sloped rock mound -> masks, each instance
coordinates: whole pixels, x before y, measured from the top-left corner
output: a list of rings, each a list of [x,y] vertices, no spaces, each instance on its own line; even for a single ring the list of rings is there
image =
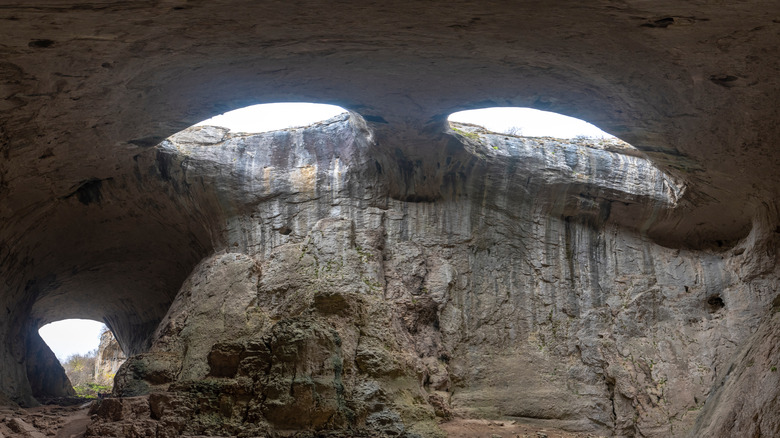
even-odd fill
[[[344,436],[403,436],[416,429],[435,431],[435,412],[419,382],[426,364],[415,355],[411,337],[395,308],[385,305],[379,276],[381,255],[368,236],[356,233],[350,220],[328,219],[318,222],[302,244],[281,245],[263,262],[241,254],[220,253],[201,263],[187,281],[159,330],[151,352],[128,359],[116,378],[115,395],[124,396],[153,391],[135,403],[151,405],[141,415],[157,427],[183,435],[232,435],[272,430],[343,431]],[[97,435],[125,429],[135,419],[121,414],[123,399],[108,399],[96,412],[100,419],[90,430]]]

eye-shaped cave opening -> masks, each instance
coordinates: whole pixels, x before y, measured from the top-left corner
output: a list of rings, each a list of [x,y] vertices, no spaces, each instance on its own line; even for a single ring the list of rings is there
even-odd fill
[[[640,150],[585,121],[561,114],[521,107],[494,107],[456,112],[449,116],[449,134],[459,139],[468,151],[488,164],[487,179],[507,181],[517,180],[512,184],[524,188],[512,201],[517,204],[533,199],[548,213],[571,218],[578,217],[589,222],[601,222],[610,219],[644,232],[659,218],[663,218],[675,209],[685,190],[685,186],[680,179],[660,169]]]
[[[305,102],[278,102],[253,105],[227,112],[200,122],[170,136],[157,146],[157,160],[162,174],[177,185],[182,182],[192,188],[200,185],[211,198],[200,204],[207,205],[217,198],[221,217],[229,218],[244,214],[249,210],[254,211],[259,204],[292,194],[302,202],[316,198],[324,170],[318,167],[327,161],[326,156],[335,156],[339,167],[338,155],[350,140],[345,141],[343,137],[352,137],[345,132],[358,128],[352,122],[363,119],[358,114],[332,104]],[[237,235],[230,230],[215,230],[212,236],[217,250],[227,248],[243,250],[250,246],[267,247],[270,239],[280,239],[295,233],[295,228],[282,213],[257,236]],[[257,213],[251,216],[261,222],[269,218]],[[290,209],[289,205],[280,202],[279,208]],[[292,218],[296,214],[288,212]]]
[[[115,375],[126,358],[125,353],[111,330],[101,322],[83,319],[64,319],[44,325],[35,333],[30,334],[27,345],[27,374],[33,396],[41,403],[58,402],[66,402],[73,397],[80,399],[95,398],[111,392]]]
[[[449,127],[456,133],[467,138],[476,139],[480,138],[480,134],[529,139],[537,139],[536,143],[553,151],[558,144],[567,144],[594,149],[599,149],[634,156],[645,156],[630,144],[584,120],[558,113],[523,107],[491,107],[455,112],[448,117]],[[498,150],[497,145],[491,144],[493,150]],[[550,141],[554,139],[559,142]]]
[[[266,132],[291,128],[306,126],[325,121],[349,112],[344,108],[334,105],[320,103],[298,102],[279,102],[253,105],[227,112],[197,123],[193,126],[214,126],[226,128],[233,132],[256,133]]]
[[[589,122],[569,116],[553,112],[524,107],[492,107],[460,111],[450,115],[448,119],[456,128],[459,124],[466,124],[481,127],[491,132],[522,137],[548,137],[564,139],[582,138],[603,139],[616,139],[616,137],[602,130]]]
[[[356,114],[336,105],[305,102],[279,102],[253,105],[226,112],[197,123],[170,136],[157,146],[157,159],[159,171],[163,178],[177,185],[183,179],[184,184],[190,184],[185,173],[190,174],[189,181],[194,174],[218,188],[230,186],[234,190],[242,191],[243,181],[255,179],[257,175],[257,165],[266,170],[266,177],[274,169],[303,166],[306,157],[299,156],[302,151],[291,147],[278,147],[283,144],[306,143],[298,134],[304,131],[317,131],[320,136],[330,137],[325,141],[336,144],[339,137],[329,127],[349,122]],[[229,194],[230,199],[244,199],[241,195]],[[223,201],[221,208],[227,207]]]

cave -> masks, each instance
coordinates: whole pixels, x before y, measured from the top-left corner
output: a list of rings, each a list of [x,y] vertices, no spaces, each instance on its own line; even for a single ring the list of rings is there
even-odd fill
[[[28,339],[27,376],[31,386],[33,397],[40,403],[53,405],[71,402],[83,402],[85,398],[92,398],[110,393],[113,386],[114,376],[126,358],[112,331],[103,322],[74,318],[47,323]]]
[[[164,0],[151,2],[6,2],[0,10],[0,356],[0,435],[57,434],[58,421],[43,430],[29,409],[63,388],[60,371],[37,358],[54,356],[36,334],[40,325],[74,316],[106,322],[129,358],[117,372],[113,396],[94,402],[83,425],[85,436],[373,436],[444,437],[464,425],[519,424],[571,434],[614,436],[780,436],[777,341],[780,334],[778,172],[780,4],[749,0],[733,4],[625,1],[495,2],[321,2]],[[450,125],[447,116],[461,110],[512,106],[551,111],[585,120],[634,146],[615,149],[553,139],[541,140]],[[347,113],[310,126],[252,134],[193,124],[234,109],[271,102],[314,102],[341,106]]]

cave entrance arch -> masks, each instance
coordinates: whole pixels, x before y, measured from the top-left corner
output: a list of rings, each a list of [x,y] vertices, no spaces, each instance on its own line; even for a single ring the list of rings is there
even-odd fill
[[[124,353],[110,328],[100,321],[84,319],[64,319],[46,324],[30,335],[28,342],[27,361],[27,373],[33,395],[40,402],[53,398],[74,396],[95,397],[100,393],[109,392],[113,385],[114,375],[125,359]]]

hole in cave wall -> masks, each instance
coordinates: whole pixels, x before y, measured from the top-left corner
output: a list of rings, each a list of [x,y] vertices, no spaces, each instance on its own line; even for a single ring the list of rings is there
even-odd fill
[[[552,112],[520,107],[491,107],[452,113],[448,118],[449,128],[444,133],[464,144],[469,152],[496,165],[490,176],[502,171],[498,165],[504,162],[512,162],[511,171],[500,174],[502,178],[514,177],[521,171],[534,176],[527,181],[550,187],[568,187],[554,194],[559,196],[553,203],[567,213],[601,223],[608,219],[629,228],[640,230],[657,243],[670,247],[700,248],[713,246],[725,251],[728,242],[723,239],[700,239],[677,225],[681,221],[675,218],[689,186],[686,174],[646,153],[664,147],[644,144],[638,148],[582,120]],[[620,126],[619,131],[631,136],[629,127]]]
[[[557,113],[522,107],[492,107],[452,113],[448,118],[450,130],[463,137],[478,140],[481,134],[491,134],[496,138],[504,137],[506,141],[512,137],[528,139],[539,144],[559,143],[572,146],[604,151],[645,158],[644,154],[630,144],[602,130],[596,126],[583,120]],[[575,155],[567,154],[567,165],[576,162]],[[492,149],[500,150],[501,146],[492,143]]]
[[[495,133],[517,136],[534,137],[550,137],[563,139],[584,138],[590,138],[608,140],[618,140],[614,136],[583,120],[557,113],[522,107],[490,107],[456,112],[450,115],[448,120],[455,123],[477,125]]]
[[[707,298],[707,304],[711,313],[714,313],[724,308],[726,304],[720,295],[712,295]]]
[[[217,126],[227,128],[235,132],[257,133],[310,125],[315,123],[324,121],[348,112],[346,109],[333,105],[316,103],[296,102],[280,102],[278,103],[258,104],[230,111],[200,122],[193,126]]]
[[[68,396],[95,397],[100,393],[106,393],[111,391],[115,374],[126,358],[122,349],[111,330],[101,322],[79,319],[69,319],[54,322],[41,327],[37,336],[31,336],[28,342],[27,365],[27,374],[35,397],[39,399]]]

